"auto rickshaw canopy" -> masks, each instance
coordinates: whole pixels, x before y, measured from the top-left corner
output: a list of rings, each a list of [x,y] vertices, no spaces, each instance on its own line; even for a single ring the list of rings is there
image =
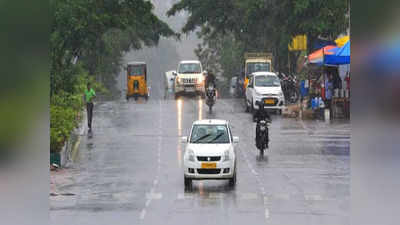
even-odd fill
[[[147,79],[147,64],[144,62],[143,62],[132,61],[127,63],[127,72],[129,77],[131,75],[130,70],[131,67],[140,67],[144,68],[143,74],[145,78],[146,81]]]

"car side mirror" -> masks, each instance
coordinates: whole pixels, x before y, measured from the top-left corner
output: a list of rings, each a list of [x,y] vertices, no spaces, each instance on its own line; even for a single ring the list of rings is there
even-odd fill
[[[238,142],[239,144],[239,137],[235,136],[233,138],[233,143],[237,144]]]
[[[175,71],[173,71],[172,74],[173,76],[177,76],[177,72]]]
[[[183,136],[182,138],[181,136],[181,143],[187,143],[188,141],[188,137],[187,136]]]
[[[204,74],[206,76],[208,73],[208,71],[204,70],[203,72],[203,76]]]

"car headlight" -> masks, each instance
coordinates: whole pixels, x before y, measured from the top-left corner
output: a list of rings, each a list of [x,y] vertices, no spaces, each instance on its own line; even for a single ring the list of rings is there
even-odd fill
[[[224,160],[222,161],[229,161],[230,159],[230,155],[229,150],[226,150],[224,153]]]
[[[195,156],[193,150],[188,150],[188,160],[194,162],[195,160]]]
[[[199,84],[203,83],[204,79],[204,76],[200,76],[197,80],[198,85]]]

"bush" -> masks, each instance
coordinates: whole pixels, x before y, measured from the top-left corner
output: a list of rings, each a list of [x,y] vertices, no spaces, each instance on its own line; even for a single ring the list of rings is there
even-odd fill
[[[50,105],[50,152],[59,152],[62,148],[65,142],[69,137],[73,129],[77,126],[78,122],[75,117],[75,112],[72,108],[68,107],[64,107],[55,105]]]

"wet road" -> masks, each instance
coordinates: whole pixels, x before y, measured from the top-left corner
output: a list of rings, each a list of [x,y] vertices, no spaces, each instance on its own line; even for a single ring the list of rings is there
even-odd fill
[[[273,224],[297,225],[308,224],[349,224],[350,169],[349,164],[350,124],[329,124],[313,121],[299,121],[274,115],[270,130],[271,140],[269,153],[261,159],[254,145],[254,136],[255,124],[251,123],[251,115],[244,112],[243,100],[235,99],[218,99],[214,113],[209,114],[201,99],[186,97],[175,101],[172,97],[162,98],[162,89],[158,89],[148,102],[120,101],[98,103],[95,107],[93,133],[92,137],[85,134],[82,138],[76,160],[72,167],[64,171],[69,175],[66,182],[57,182],[57,193],[65,194],[50,197],[50,217],[53,224],[91,224],[95,225],[112,224]],[[195,119],[220,118],[230,120],[234,136],[240,136],[240,142],[237,148],[238,163],[237,186],[232,189],[228,187],[227,181],[194,181],[192,191],[185,191],[183,181],[182,161],[184,145],[179,142],[181,136],[188,135],[191,124]]]

